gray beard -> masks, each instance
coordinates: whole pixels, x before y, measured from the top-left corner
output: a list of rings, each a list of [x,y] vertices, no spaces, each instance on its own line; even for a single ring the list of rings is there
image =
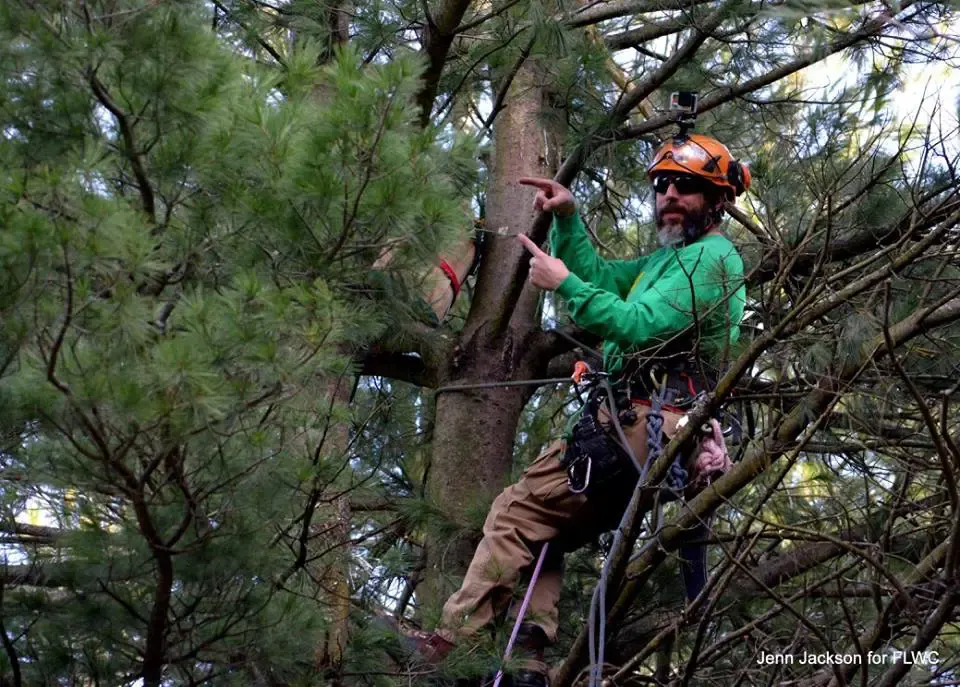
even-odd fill
[[[671,224],[666,226],[661,223],[658,216],[656,220],[658,241],[661,247],[676,247],[696,241],[709,229],[710,219],[708,213],[704,212],[685,216],[681,224]]]
[[[665,247],[676,246],[684,242],[684,232],[682,227],[674,225],[669,227],[665,227],[658,229],[657,236],[658,242],[661,247]]]

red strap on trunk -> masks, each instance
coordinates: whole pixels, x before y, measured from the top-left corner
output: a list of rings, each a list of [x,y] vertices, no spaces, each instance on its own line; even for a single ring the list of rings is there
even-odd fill
[[[453,292],[454,299],[456,299],[461,289],[461,284],[454,269],[447,263],[447,261],[441,258],[439,262],[439,268],[443,271],[450,281]]]

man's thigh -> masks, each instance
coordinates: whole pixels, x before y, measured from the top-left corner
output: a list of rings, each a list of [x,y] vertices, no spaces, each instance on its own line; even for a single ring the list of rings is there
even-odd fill
[[[491,529],[501,530],[505,527],[516,529],[523,538],[532,542],[546,541],[556,536],[557,531],[564,529],[575,518],[587,501],[583,495],[571,492],[567,483],[567,473],[559,461],[567,447],[565,441],[555,441],[546,448],[524,472],[516,483],[506,488],[494,502],[484,528],[485,534]]]

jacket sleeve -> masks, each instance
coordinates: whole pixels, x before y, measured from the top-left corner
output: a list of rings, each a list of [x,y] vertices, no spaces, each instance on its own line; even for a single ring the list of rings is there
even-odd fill
[[[634,347],[668,340],[680,333],[703,325],[708,312],[724,300],[735,288],[724,275],[725,271],[722,256],[701,246],[690,246],[674,252],[674,259],[655,286],[634,299],[628,301],[586,282],[576,274],[570,274],[556,291],[567,301],[569,312],[576,323],[589,331],[623,347]]]
[[[565,217],[555,217],[551,234],[551,244],[553,255],[563,260],[569,270],[584,282],[588,282],[603,291],[618,294],[621,298],[625,298],[647,259],[646,257],[629,260],[605,260],[598,256],[578,213]]]

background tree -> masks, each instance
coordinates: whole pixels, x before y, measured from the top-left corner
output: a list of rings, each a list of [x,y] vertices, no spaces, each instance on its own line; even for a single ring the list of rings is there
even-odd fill
[[[736,468],[689,504],[647,524],[610,610],[613,643],[608,670],[620,683],[800,680],[806,684],[897,683],[910,665],[754,667],[758,653],[937,649],[941,661],[911,674],[948,681],[956,670],[957,444],[958,195],[950,113],[902,122],[891,112],[891,96],[918,64],[955,62],[949,3],[805,3],[782,1],[613,0],[599,3],[270,3],[241,0],[215,3],[10,2],[0,10],[3,59],[2,352],[4,568],[1,679],[16,685],[58,683],[367,684],[422,679],[378,651],[390,642],[369,619],[384,612],[429,623],[469,558],[488,504],[573,410],[570,389],[553,384],[443,390],[450,385],[543,379],[567,374],[574,355],[562,306],[525,285],[525,254],[511,234],[545,239],[549,218],[535,216],[518,175],[552,175],[574,187],[601,252],[623,257],[651,245],[645,163],[655,142],[672,132],[664,95],[681,86],[702,92],[699,130],[715,135],[751,164],[756,184],[728,227],[751,269],[744,341],[715,393],[716,404],[735,389],[746,431]],[[586,662],[584,615],[602,558],[624,552],[585,549],[570,561],[555,684],[572,685]],[[714,512],[711,585],[695,606],[683,608],[673,557],[681,530]],[[442,325],[417,296],[436,285],[436,255],[462,259],[477,213],[483,238],[479,267]],[[809,83],[809,67],[845,70],[829,89]],[[675,447],[669,447],[651,472],[662,477]]]

